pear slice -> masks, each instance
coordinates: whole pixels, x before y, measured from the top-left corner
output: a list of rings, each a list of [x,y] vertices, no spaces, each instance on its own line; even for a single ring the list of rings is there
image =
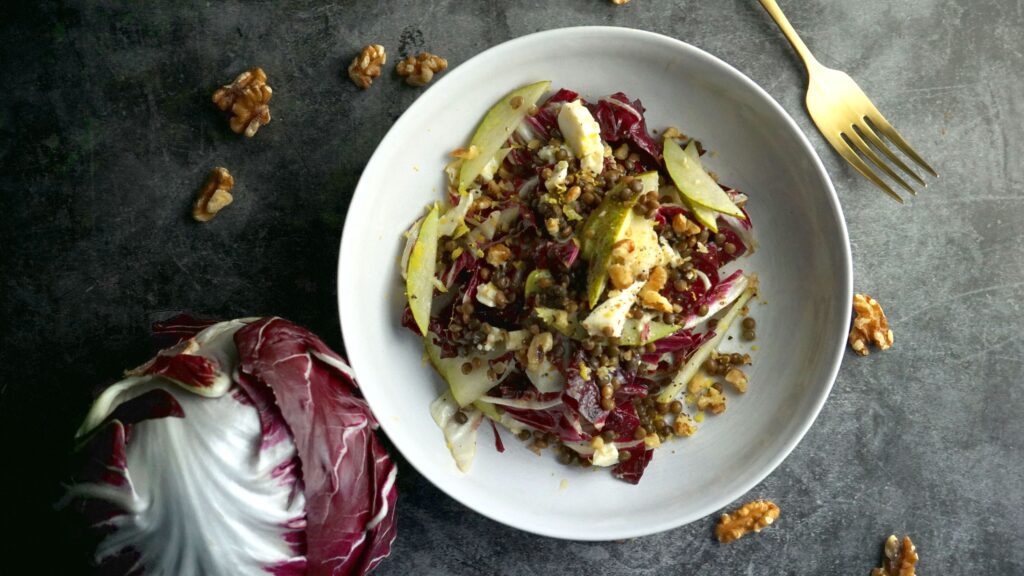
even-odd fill
[[[686,199],[685,201],[687,206],[691,211],[697,221],[713,233],[718,233],[717,222],[717,212]]]
[[[702,166],[695,142],[691,140],[685,152],[673,138],[664,138],[664,157],[667,170],[676,186],[691,205],[698,205],[708,209],[745,219],[743,212],[730,200],[728,196]],[[707,225],[699,215],[698,219]]]
[[[626,322],[619,341],[620,345],[629,346],[642,346],[656,341],[671,335],[679,331],[681,327],[676,325],[650,320],[647,321],[630,318]],[[649,325],[648,332],[646,338],[642,337],[643,328],[645,323]]]
[[[489,377],[487,373],[491,368],[487,361],[499,355],[494,353],[477,356],[482,360],[477,368],[473,368],[469,373],[462,372],[462,366],[468,362],[472,363],[473,357],[463,357],[441,358],[441,349],[432,342],[432,337],[424,337],[424,346],[430,363],[449,386],[452,396],[461,408],[473,403],[483,396],[497,383]]]
[[[423,336],[427,335],[430,314],[434,288],[434,280],[436,269],[436,254],[439,236],[438,228],[439,216],[439,207],[435,204],[423,220],[409,259],[406,281],[406,290],[408,302],[415,321]]]
[[[513,90],[491,107],[478,126],[469,144],[476,147],[478,155],[463,162],[459,174],[459,191],[465,191],[482,172],[484,168],[495,156],[522,121],[530,109],[549,88],[551,81],[542,81]]]
[[[658,176],[656,172],[648,172],[638,176],[643,183],[643,191],[639,194],[632,194],[626,199],[620,198],[622,190],[626,189],[627,182],[621,181],[606,194],[601,204],[590,215],[581,230],[581,253],[588,262],[588,299],[591,310],[595,307],[606,286],[608,277],[608,268],[611,262],[613,245],[624,237],[632,221],[633,207],[641,195],[658,190]]]

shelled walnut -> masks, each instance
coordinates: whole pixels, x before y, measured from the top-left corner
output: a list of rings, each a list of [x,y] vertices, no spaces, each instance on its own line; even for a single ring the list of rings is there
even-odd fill
[[[418,87],[427,85],[433,78],[435,74],[443,71],[447,68],[448,64],[445,59],[433,54],[427,52],[423,52],[415,56],[409,56],[397,64],[396,70],[399,75],[405,77],[407,84]]]
[[[372,44],[364,47],[360,54],[354,59],[348,68],[348,73],[351,80],[359,87],[365,90],[370,87],[374,79],[380,76],[382,67],[386,62],[386,52],[384,46],[377,44]]]
[[[919,559],[915,546],[908,535],[903,537],[902,543],[895,535],[890,535],[886,541],[884,548],[885,558],[881,567],[872,569],[871,576],[916,576],[916,565]]]
[[[195,220],[202,222],[206,222],[212,219],[222,209],[233,202],[233,197],[230,192],[234,184],[234,180],[226,168],[216,167],[211,172],[206,183],[195,200],[192,213]]]
[[[888,321],[879,303],[869,296],[861,294],[854,294],[853,306],[856,317],[853,322],[853,326],[849,335],[849,343],[852,349],[858,354],[864,356],[869,355],[868,342],[872,342],[881,350],[888,350],[893,343],[893,333],[889,326]]]
[[[267,77],[264,71],[259,67],[255,67],[242,73],[230,84],[223,86],[213,94],[212,99],[216,106],[222,110],[231,112],[230,124],[231,128],[235,133],[244,134],[248,137],[254,136],[261,126],[268,124],[271,120],[269,101],[272,96],[272,88],[266,84]]]
[[[746,504],[732,514],[723,514],[715,530],[716,536],[721,543],[728,543],[738,539],[752,531],[756,533],[762,529],[772,524],[779,518],[780,508],[772,502],[764,500],[758,500]]]

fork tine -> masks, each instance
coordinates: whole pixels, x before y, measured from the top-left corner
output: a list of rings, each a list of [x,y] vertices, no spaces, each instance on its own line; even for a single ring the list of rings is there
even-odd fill
[[[860,137],[857,133],[854,125],[853,129],[847,131],[842,134],[854,147],[867,157],[879,168],[887,175],[912,194],[916,194],[915,190],[889,167]]]
[[[889,122],[885,118],[875,107],[871,114],[865,116],[866,121],[874,128],[882,133],[885,137],[899,148],[909,157],[933,176],[938,177],[937,172],[922,158],[915,151]]]
[[[893,189],[880,178],[877,175],[838,134],[827,133],[823,131],[827,139],[834,149],[862,175],[891,196],[897,201],[902,204],[903,200]]]
[[[854,125],[854,129],[885,155],[891,161],[912,178],[921,185],[926,187],[927,183],[913,170],[902,161],[877,135],[871,127],[863,119]]]

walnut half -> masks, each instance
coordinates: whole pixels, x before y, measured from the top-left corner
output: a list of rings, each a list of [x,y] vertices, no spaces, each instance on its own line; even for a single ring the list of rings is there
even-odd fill
[[[233,197],[230,192],[234,184],[234,180],[226,168],[216,167],[211,172],[206,183],[195,200],[193,208],[193,219],[202,222],[210,221],[222,209],[233,201]]]
[[[267,76],[261,68],[255,67],[240,74],[233,83],[223,86],[213,94],[212,100],[222,111],[231,111],[230,127],[236,133],[243,133],[248,137],[254,136],[260,127],[272,121],[268,103],[272,96],[272,88],[266,84]]]
[[[849,335],[849,343],[854,352],[862,356],[869,355],[868,342],[872,342],[881,350],[888,350],[893,343],[893,333],[889,326],[887,319],[879,303],[869,296],[862,294],[854,294],[853,307],[856,317],[853,322],[853,326]]]
[[[348,69],[348,73],[351,80],[359,87],[365,90],[370,87],[374,79],[380,76],[382,67],[386,62],[386,52],[384,46],[377,44],[372,44],[364,47],[359,55],[353,60]]]
[[[419,87],[424,86],[432,80],[435,74],[443,71],[447,68],[448,64],[445,59],[433,54],[427,52],[423,52],[415,56],[410,56],[399,62],[396,67],[396,72],[401,76],[405,77],[407,84]]]
[[[717,539],[723,543],[729,543],[742,537],[751,531],[756,533],[775,522],[779,518],[780,508],[772,502],[764,500],[758,500],[746,504],[732,514],[723,514],[715,530]]]
[[[904,536],[902,542],[894,535],[890,535],[886,541],[884,548],[885,558],[881,567],[872,570],[871,576],[916,576],[916,565],[919,559],[916,549],[909,536]]]

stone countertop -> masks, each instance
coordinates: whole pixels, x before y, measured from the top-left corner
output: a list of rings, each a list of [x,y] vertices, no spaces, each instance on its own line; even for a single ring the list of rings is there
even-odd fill
[[[942,177],[903,207],[890,201],[832,153],[803,110],[804,72],[780,33],[754,0],[635,0],[621,8],[603,0],[510,2],[394,0],[374,2],[177,3],[57,2],[0,6],[0,312],[5,328],[0,354],[0,414],[6,446],[6,525],[19,536],[3,539],[7,554],[33,558],[50,573],[81,573],[88,564],[80,539],[50,507],[59,493],[69,441],[94,387],[149,356],[149,322],[183,309],[219,318],[275,313],[310,327],[340,348],[334,281],[339,237],[347,206],[363,165],[395,119],[420,93],[388,72],[366,93],[350,84],[344,69],[362,44],[382,43],[392,58],[427,48],[457,66],[488,46],[541,29],[588,24],[618,25],[656,31],[691,43],[729,62],[762,86],[792,114],[826,163],[845,210],[854,254],[855,288],[881,301],[896,333],[893,350],[861,359],[848,353],[831,396],[812,429],[788,459],[747,497],[774,499],[783,509],[778,526],[725,547],[712,540],[713,517],[655,536],[614,543],[563,542],[522,533],[492,522],[449,499],[400,460],[399,539],[377,574],[623,574],[868,574],[889,532],[912,534],[926,574],[1024,574],[1024,417],[1024,357],[1016,334],[1024,324],[1024,162],[1024,5],[1002,0],[784,1],[782,6],[822,62],[849,71],[907,138],[940,170]],[[273,123],[246,142],[230,132],[208,98],[214,88],[253,64],[267,69],[274,89]],[[213,165],[228,165],[238,181],[236,202],[210,225],[196,225],[189,217],[190,201]]]

